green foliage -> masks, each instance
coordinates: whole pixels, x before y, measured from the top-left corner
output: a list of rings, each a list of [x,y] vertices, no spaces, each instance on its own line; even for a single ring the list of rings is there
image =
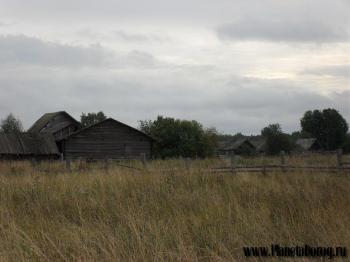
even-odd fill
[[[310,134],[317,139],[323,149],[329,150],[333,150],[338,148],[342,146],[345,142],[346,136],[348,129],[348,125],[345,119],[341,116],[337,110],[328,108],[330,109],[307,111],[300,121],[302,129],[302,132],[306,132]]]
[[[343,152],[346,153],[350,153],[350,134],[349,132],[346,136],[345,141],[343,145]]]
[[[140,121],[140,130],[156,139],[153,149],[154,156],[161,158],[180,157],[206,157],[214,155],[217,144],[217,131],[214,129],[204,129],[201,124],[196,121],[183,120],[160,116],[154,121],[149,120],[147,121]]]
[[[312,134],[309,133],[304,131],[295,131],[294,133],[293,131],[291,135],[294,140],[304,138],[311,138],[313,137]]]
[[[97,113],[86,113],[88,114],[82,113],[81,116],[81,123],[83,127],[86,127],[95,124],[104,120],[107,118],[105,114],[101,111]]]
[[[295,146],[290,135],[283,133],[282,130],[281,126],[277,123],[276,124],[272,124],[266,127],[261,130],[261,135],[266,138],[267,149],[267,153],[271,155],[274,155],[278,154],[282,151],[288,152],[292,150]]]
[[[1,120],[0,131],[0,133],[7,133],[5,134],[14,133],[18,133],[23,132],[23,126],[21,120],[16,118],[11,112],[6,118]]]
[[[233,135],[229,134],[219,134],[221,133],[217,134],[217,138],[219,143],[222,144],[226,144],[232,141],[234,141],[240,138],[244,138],[245,136],[241,133],[237,133]]]

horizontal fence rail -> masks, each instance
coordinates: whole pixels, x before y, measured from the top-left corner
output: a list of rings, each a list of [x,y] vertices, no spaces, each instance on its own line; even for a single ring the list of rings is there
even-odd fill
[[[211,169],[214,173],[234,173],[243,172],[241,173],[248,172],[260,172],[262,173],[270,171],[280,171],[284,172],[299,171],[308,170],[306,171],[328,172],[337,172],[341,171],[350,172],[350,167],[325,166],[285,166],[271,165],[268,165],[264,166],[247,166],[225,167],[215,167]]]
[[[330,172],[338,173],[339,172],[343,172],[350,173],[350,162],[343,162],[343,153],[341,149],[335,151],[331,151],[331,153],[335,154],[337,162],[336,161],[336,166],[314,165],[303,165],[297,166],[293,165],[289,165],[286,163],[285,152],[281,150],[280,157],[280,164],[276,164],[250,165],[236,165],[236,159],[235,155],[231,155],[231,166],[217,167],[212,168],[212,171],[216,173],[232,173],[234,174],[240,172],[260,172],[265,174],[266,172],[271,171],[293,172],[298,171],[305,171]]]
[[[336,162],[331,165],[320,164],[320,165],[311,164],[297,165],[287,162],[286,154],[282,151],[279,157],[279,163],[273,164],[264,163],[264,159],[262,164],[251,165],[237,164],[240,157],[232,155],[227,159],[230,163],[223,166],[215,166],[197,167],[194,161],[190,158],[183,158],[183,165],[175,167],[159,167],[156,170],[143,154],[138,160],[142,163],[135,165],[132,161],[136,159],[129,159],[117,160],[107,159],[91,162],[82,160],[84,159],[74,160],[66,159],[62,164],[64,165],[63,170],[70,172],[74,171],[78,172],[95,169],[99,169],[107,171],[113,167],[119,167],[135,171],[141,174],[146,171],[146,172],[159,173],[195,171],[218,174],[216,173],[228,173],[232,174],[243,173],[260,173],[265,174],[268,172],[300,172],[307,171],[311,172],[315,171],[319,172],[342,173],[350,173],[350,162],[346,161],[343,161],[343,155],[341,150],[333,151]],[[42,170],[38,165],[34,158],[32,161],[32,166],[37,170],[41,169],[42,172],[50,172],[50,170]],[[91,166],[89,163],[95,164]]]

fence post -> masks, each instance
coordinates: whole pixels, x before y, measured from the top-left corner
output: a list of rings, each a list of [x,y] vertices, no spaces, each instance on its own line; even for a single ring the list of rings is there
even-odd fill
[[[69,172],[73,171],[71,169],[71,160],[70,159],[66,159],[66,168],[68,172]]]
[[[78,161],[79,161],[79,163],[78,167],[79,173],[83,168],[82,164],[82,160],[80,157]]]
[[[191,158],[187,157],[185,160],[186,169],[189,170],[190,170],[191,166]]]
[[[267,173],[266,167],[266,163],[264,161],[262,171],[263,176],[264,175],[268,174]]]
[[[145,153],[141,153],[141,160],[143,165],[146,170],[147,168],[147,163],[146,154]]]
[[[31,161],[32,168],[35,169],[37,165],[37,162],[35,158],[32,158]]]
[[[103,161],[103,168],[105,172],[108,172],[109,168],[109,161],[106,157]]]
[[[285,151],[281,151],[280,153],[281,165],[282,172],[286,172],[286,166],[285,155]]]
[[[267,155],[263,154],[262,159],[262,169],[261,170],[263,175],[266,175],[267,174],[266,165],[266,156]]]
[[[338,149],[337,152],[337,168],[340,169],[341,169],[342,165],[342,153],[343,153],[342,149]]]
[[[236,158],[234,153],[232,153],[231,156],[231,172],[232,174],[236,174],[236,167],[235,169],[236,165]]]

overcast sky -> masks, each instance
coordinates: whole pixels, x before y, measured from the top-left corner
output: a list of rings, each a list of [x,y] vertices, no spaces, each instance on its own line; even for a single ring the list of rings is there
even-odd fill
[[[136,127],[139,119],[153,119],[158,115],[197,120],[207,127],[215,127],[220,131],[227,133],[257,134],[266,125],[277,122],[281,124],[284,131],[290,132],[299,129],[299,120],[305,111],[311,109],[336,108],[350,123],[350,0],[344,0],[147,0],[143,1],[129,0],[57,0],[53,1],[41,0],[20,1],[16,0],[0,0],[0,119],[12,112],[21,119],[26,129],[44,113],[65,110],[78,119],[82,112],[104,111],[106,115]]]

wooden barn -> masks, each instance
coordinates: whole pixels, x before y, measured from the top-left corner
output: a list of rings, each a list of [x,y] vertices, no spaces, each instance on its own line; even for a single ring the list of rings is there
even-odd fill
[[[65,159],[91,159],[95,160],[102,159],[120,159],[127,158],[136,159],[142,157],[149,159],[152,155],[152,144],[153,140],[151,137],[136,129],[111,118],[105,120],[98,123],[78,130],[65,138],[62,143],[62,149]]]
[[[28,132],[33,133],[49,133],[53,135],[56,141],[60,141],[76,131],[81,128],[81,124],[65,111],[60,111],[58,112],[50,113],[46,113],[41,117],[29,128]]]
[[[319,143],[316,138],[301,138],[303,139],[298,139],[296,140],[297,150],[295,151],[304,152],[308,152],[317,151],[321,150],[321,147]]]
[[[243,155],[250,155],[255,153],[256,151],[256,149],[254,145],[246,138],[239,138],[223,145],[218,151],[219,151],[219,154],[228,155],[234,154]]]
[[[249,138],[250,143],[255,147],[255,153],[258,154],[265,154],[267,151],[267,142],[266,138],[265,138],[261,136],[253,136]]]
[[[55,159],[59,158],[60,154],[56,145],[54,137],[50,134],[30,133],[18,133],[14,134],[0,134],[0,159],[30,159],[34,158],[38,160],[42,160]]]

